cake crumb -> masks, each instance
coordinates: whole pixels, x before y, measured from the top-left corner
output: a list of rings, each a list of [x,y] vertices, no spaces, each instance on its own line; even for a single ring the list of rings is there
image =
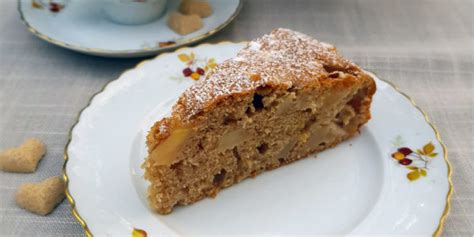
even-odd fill
[[[203,27],[203,23],[201,18],[197,15],[193,14],[194,15],[184,15],[178,12],[173,12],[170,16],[168,22],[168,26],[175,32],[181,35],[186,35],[190,33],[194,32],[202,28]]]
[[[29,138],[24,141],[20,146],[12,148],[7,149],[0,153],[0,170],[11,172],[26,173],[30,173],[35,171],[39,162],[45,154],[45,147],[44,143],[40,140],[36,138]]]
[[[16,202],[18,206],[30,212],[40,215],[46,215],[50,213],[65,197],[65,184],[63,179],[59,176],[55,176],[47,179],[39,183],[25,183],[19,187],[16,193]]]
[[[212,7],[209,3],[205,1],[189,0],[183,0],[180,5],[179,10],[182,14],[189,15],[197,15],[202,18],[208,17],[208,16],[212,15],[213,11]]]

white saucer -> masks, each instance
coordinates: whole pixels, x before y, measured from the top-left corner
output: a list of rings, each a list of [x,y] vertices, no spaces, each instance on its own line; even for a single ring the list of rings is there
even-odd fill
[[[73,213],[85,229],[86,234],[99,236],[130,235],[136,227],[152,236],[325,236],[341,235],[362,236],[439,236],[449,208],[449,199],[452,192],[451,173],[446,150],[435,127],[430,123],[426,116],[407,96],[388,83],[374,76],[378,88],[371,107],[372,119],[363,128],[360,135],[319,154],[263,174],[223,190],[213,199],[207,198],[192,205],[178,207],[169,215],[158,215],[148,208],[146,189],[149,184],[143,178],[143,171],[140,167],[146,156],[145,135],[153,123],[167,114],[178,96],[196,81],[183,74],[182,69],[211,66],[233,56],[246,44],[242,43],[223,43],[215,45],[205,44],[192,48],[184,48],[172,53],[165,53],[152,60],[147,61],[124,73],[91,99],[90,103],[82,112],[70,134],[70,139],[65,155],[64,177],[68,182],[67,196],[73,208]],[[404,164],[393,157],[395,152],[406,152],[409,147],[410,151],[405,157],[411,162]]]
[[[114,23],[107,19],[98,5],[98,0],[73,0],[63,1],[65,7],[56,12],[50,10],[48,6],[39,5],[40,0],[19,0],[18,7],[22,20],[33,34],[50,43],[76,51],[88,54],[111,57],[138,57],[156,54],[160,52],[196,42],[212,35],[227,26],[238,14],[242,5],[241,0],[209,0],[214,10],[212,15],[203,19],[204,27],[196,32],[183,36],[172,31],[166,24],[169,13],[177,9],[179,1],[170,0],[165,14],[159,19],[147,24],[139,25],[123,25]]]

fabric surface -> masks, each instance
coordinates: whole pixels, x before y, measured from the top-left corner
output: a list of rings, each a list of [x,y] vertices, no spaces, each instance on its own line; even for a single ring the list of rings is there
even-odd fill
[[[277,27],[285,27],[306,33],[320,40],[335,44],[344,55],[363,67],[394,83],[413,98],[427,113],[438,128],[449,151],[449,158],[453,166],[454,191],[451,202],[451,210],[444,227],[443,236],[472,236],[474,232],[474,162],[473,125],[474,121],[473,90],[474,7],[472,0],[402,0],[398,1],[362,0],[298,0],[294,1],[276,0],[253,0],[244,2],[244,6],[238,18],[221,32],[205,41],[216,42],[224,40],[239,41],[255,38]],[[27,137],[40,137],[47,145],[47,153],[39,165],[37,172],[30,174],[19,174],[0,172],[0,235],[11,236],[83,236],[82,228],[71,215],[69,203],[65,201],[50,215],[42,217],[29,213],[15,206],[14,195],[17,187],[24,182],[38,181],[51,176],[61,174],[63,162],[63,150],[68,138],[68,131],[75,121],[78,113],[87,103],[91,96],[102,88],[107,82],[116,78],[125,70],[134,66],[143,59],[112,59],[84,55],[54,46],[41,40],[30,34],[20,20],[15,0],[0,0],[0,149],[18,145]]]

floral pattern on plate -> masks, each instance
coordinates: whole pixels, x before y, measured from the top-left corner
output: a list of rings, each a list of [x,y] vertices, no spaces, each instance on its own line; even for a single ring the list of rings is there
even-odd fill
[[[131,235],[133,236],[131,237],[147,237],[147,232],[141,229],[135,228],[132,231]]]
[[[36,9],[47,9],[52,12],[55,13],[57,13],[64,9],[65,5],[64,1],[43,0],[32,0],[31,2],[31,6]]]
[[[194,80],[199,80],[203,76],[205,76],[208,71],[216,67],[217,65],[215,58],[197,57],[195,53],[192,52],[188,54],[182,53],[177,56],[179,60],[185,64],[185,68],[182,71],[182,75],[176,76],[172,76],[171,79],[176,80],[180,82],[185,78],[190,78]]]
[[[421,177],[426,177],[427,175],[428,167],[431,160],[439,154],[434,152],[435,148],[432,142],[427,143],[420,149],[413,150],[412,148],[401,146],[402,142],[401,137],[397,137],[393,145],[400,146],[390,155],[393,159],[397,160],[400,165],[405,167],[411,171],[406,175],[409,181],[413,181],[417,180]]]

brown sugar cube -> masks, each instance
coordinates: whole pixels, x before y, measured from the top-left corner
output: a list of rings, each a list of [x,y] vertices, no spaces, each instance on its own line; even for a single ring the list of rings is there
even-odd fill
[[[203,23],[201,19],[198,15],[184,15],[177,12],[173,12],[170,16],[168,22],[168,26],[174,31],[179,34],[184,35],[191,33],[200,29],[203,27]]]
[[[55,176],[47,179],[39,183],[27,183],[20,186],[17,191],[16,196],[16,202],[18,206],[31,212],[41,215],[46,215],[50,213],[65,197],[65,184],[63,179],[59,176]]]
[[[45,153],[45,146],[41,140],[34,138],[30,138],[26,140],[25,139],[24,143],[17,147],[8,149],[0,153],[0,170],[11,172],[31,173],[35,171],[37,167],[38,163],[42,158]]]
[[[183,0],[180,5],[179,10],[182,14],[188,15],[195,14],[203,18],[210,16],[213,12],[212,6],[207,2],[206,1],[188,0]]]

